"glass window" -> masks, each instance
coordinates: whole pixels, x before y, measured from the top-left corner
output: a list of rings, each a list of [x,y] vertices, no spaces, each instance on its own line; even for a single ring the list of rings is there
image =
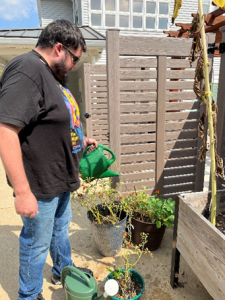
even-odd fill
[[[142,13],[143,1],[144,0],[133,0],[133,12]]]
[[[119,19],[119,27],[124,27],[128,28],[129,26],[129,17],[127,16],[120,16]]]
[[[133,17],[133,28],[142,28],[142,17],[134,16]]]
[[[119,0],[119,9],[122,13],[122,11],[125,12],[129,12],[129,0]]]
[[[157,28],[162,29],[167,29],[168,19],[166,18],[159,18],[159,27]]]
[[[91,0],[91,9],[94,10],[101,10],[101,0]]]
[[[159,14],[168,14],[168,4],[166,3],[159,3]]]
[[[106,13],[105,18],[105,26],[110,27],[115,27],[115,15],[107,15]]]
[[[150,1],[146,2],[146,13],[148,13],[155,14],[156,4],[155,2],[148,2]]]
[[[101,14],[91,14],[91,25],[94,26],[101,26]]]
[[[110,11],[115,11],[115,0],[105,0],[105,10]]]
[[[155,18],[153,17],[146,17],[146,29],[155,29]]]

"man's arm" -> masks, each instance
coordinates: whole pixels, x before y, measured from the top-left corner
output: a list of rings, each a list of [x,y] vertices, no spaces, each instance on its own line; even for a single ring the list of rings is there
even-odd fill
[[[32,218],[38,213],[38,208],[37,201],[35,197],[31,191],[25,172],[23,164],[22,157],[21,149],[19,141],[18,134],[21,128],[15,126],[10,124],[0,123],[0,155],[5,169],[11,183],[13,187],[15,195],[15,207],[17,214],[23,215]]]

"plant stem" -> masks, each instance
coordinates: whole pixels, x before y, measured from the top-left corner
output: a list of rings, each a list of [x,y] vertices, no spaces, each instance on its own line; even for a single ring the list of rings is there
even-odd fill
[[[204,17],[203,13],[202,0],[198,0],[199,11],[200,17],[200,29],[202,42],[203,50],[204,67],[205,85],[206,92],[205,92],[207,108],[208,108],[208,122],[210,138],[210,142],[211,164],[211,183],[212,197],[211,218],[211,222],[214,226],[215,224],[216,212],[216,181],[215,170],[216,172],[215,165],[215,158],[214,139],[213,120],[212,115],[211,98],[211,94],[209,80],[209,65],[207,53],[205,34],[204,25]]]

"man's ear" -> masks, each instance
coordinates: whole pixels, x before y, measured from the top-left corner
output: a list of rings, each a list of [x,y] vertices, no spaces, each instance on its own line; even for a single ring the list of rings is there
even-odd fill
[[[58,44],[54,45],[56,55],[59,56],[60,56],[60,52],[62,51],[63,47],[61,43],[56,43]]]

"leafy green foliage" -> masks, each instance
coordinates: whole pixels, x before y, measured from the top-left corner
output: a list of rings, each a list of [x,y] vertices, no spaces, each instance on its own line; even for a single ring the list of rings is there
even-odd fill
[[[165,199],[159,195],[159,191],[156,191],[153,196],[149,196],[146,191],[146,187],[143,187],[143,189],[133,192],[122,200],[123,204],[128,212],[129,215],[133,215],[134,218],[137,218],[144,222],[155,223],[159,229],[163,224],[168,227],[171,227],[174,221],[175,201],[171,198]]]

